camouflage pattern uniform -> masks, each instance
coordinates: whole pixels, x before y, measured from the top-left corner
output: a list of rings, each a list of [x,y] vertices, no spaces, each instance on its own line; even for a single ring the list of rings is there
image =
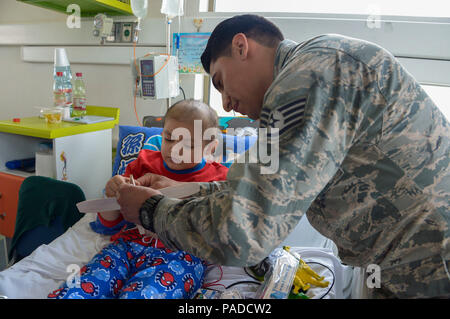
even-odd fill
[[[417,297],[450,296],[449,258],[450,182],[450,134],[449,123],[420,86],[389,52],[371,43],[337,35],[323,35],[299,44],[286,39],[281,43],[276,54],[274,80],[265,95],[260,120],[261,128],[279,128],[279,170],[273,174],[261,174],[262,163],[236,163],[231,166],[226,182],[204,183],[199,197],[182,200],[166,198],[158,205],[154,219],[156,232],[168,247],[186,250],[210,262],[239,266],[257,264],[282,242],[295,227],[304,213],[318,231],[335,242],[339,249],[339,256],[345,264],[362,267],[375,263],[381,267],[381,288],[368,289],[372,297]]]

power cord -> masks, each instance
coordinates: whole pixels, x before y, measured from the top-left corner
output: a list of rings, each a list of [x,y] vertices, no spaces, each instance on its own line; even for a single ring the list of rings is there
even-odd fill
[[[259,279],[248,271],[247,267],[242,268],[244,269],[244,271],[247,275],[255,280],[260,281],[260,279]]]
[[[183,94],[183,99],[186,100],[185,92],[184,91],[182,87],[180,85],[179,87]]]
[[[250,281],[240,281],[236,282],[226,287],[226,289],[228,289],[234,286],[242,284],[252,284],[261,285],[261,283],[260,282]]]

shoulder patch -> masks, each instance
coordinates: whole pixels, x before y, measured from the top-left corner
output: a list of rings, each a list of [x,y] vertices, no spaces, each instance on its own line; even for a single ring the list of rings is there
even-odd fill
[[[277,108],[271,111],[267,110],[262,110],[260,117],[261,126],[271,128],[279,128],[279,133],[281,136],[284,132],[297,125],[302,121],[304,114],[304,110],[307,100],[306,96],[301,98],[287,104]]]

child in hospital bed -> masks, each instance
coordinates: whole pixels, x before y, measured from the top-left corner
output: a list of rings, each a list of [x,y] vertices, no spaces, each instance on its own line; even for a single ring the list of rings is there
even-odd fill
[[[96,232],[112,236],[112,243],[106,247],[81,269],[80,283],[69,288],[66,282],[58,289],[49,294],[48,298],[62,299],[79,298],[126,298],[131,299],[146,298],[173,299],[193,297],[202,284],[206,267],[205,262],[187,252],[169,250],[152,234],[141,235],[135,225],[125,221],[119,211],[98,213],[96,221],[91,223],[91,228]],[[124,175],[117,175],[110,179],[105,188],[106,197],[115,197],[115,191],[121,183],[130,183],[130,174],[136,179],[150,172],[165,176],[177,181],[188,182],[205,182],[225,180],[228,168],[215,162],[207,162],[202,156],[206,147],[213,147],[217,141],[179,141],[172,138],[172,131],[177,128],[184,128],[189,130],[192,140],[194,136],[194,120],[201,120],[202,131],[219,126],[216,112],[207,105],[198,101],[184,100],[173,105],[166,114],[162,136],[161,151],[141,150],[137,159],[129,164]],[[179,143],[184,143],[183,151],[174,153],[183,155],[184,162],[179,163],[180,158],[173,158],[172,148]],[[194,150],[201,150],[201,162],[194,162]],[[186,161],[185,152],[191,153],[191,160]],[[201,143],[201,147],[195,148],[195,143]]]

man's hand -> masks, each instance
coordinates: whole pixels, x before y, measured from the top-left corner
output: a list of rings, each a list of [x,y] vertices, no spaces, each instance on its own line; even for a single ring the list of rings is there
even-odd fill
[[[121,175],[115,175],[108,181],[105,187],[105,195],[108,197],[115,197],[120,185],[125,184],[131,184],[130,179],[129,177],[125,177]],[[139,182],[136,182],[136,185],[140,185]]]
[[[141,225],[139,217],[139,210],[144,202],[150,197],[162,193],[154,189],[148,187],[138,186],[134,186],[130,184],[123,183],[118,187],[118,191],[116,193],[116,197],[117,201],[121,207],[121,212],[125,220],[136,224]]]
[[[179,182],[163,176],[151,173],[147,173],[136,180],[140,185],[150,187],[154,189],[159,189],[168,187],[172,186],[176,186],[182,184],[186,184],[183,182]]]

